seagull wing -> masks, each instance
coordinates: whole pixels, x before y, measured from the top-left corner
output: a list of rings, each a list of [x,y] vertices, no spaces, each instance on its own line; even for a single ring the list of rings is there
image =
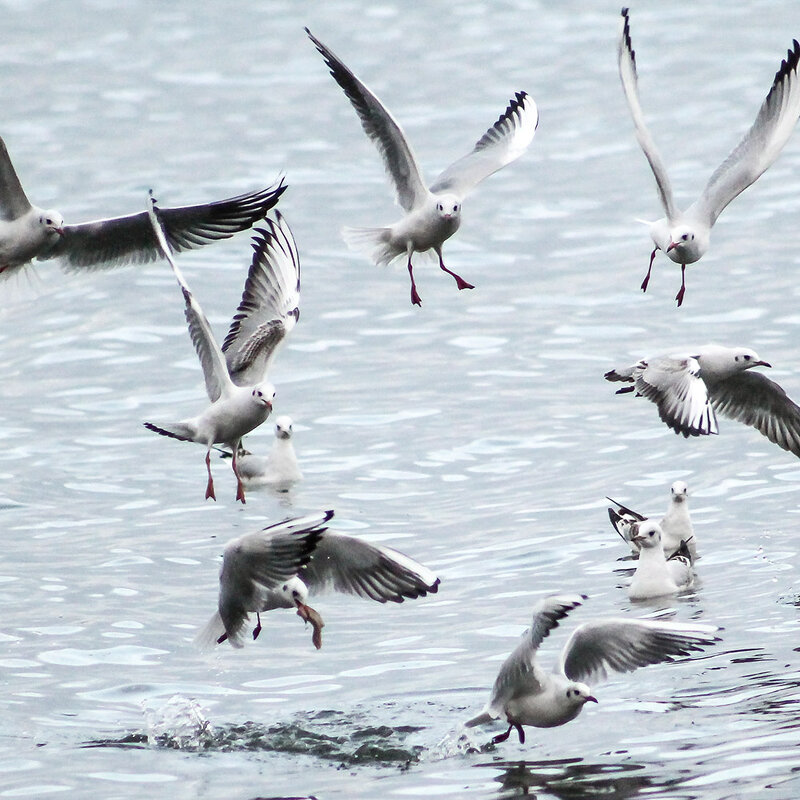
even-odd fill
[[[628,672],[647,665],[664,662],[701,650],[719,640],[715,635],[717,627],[698,624],[687,624],[635,619],[607,619],[586,623],[576,628],[561,653],[561,671],[571,680],[593,684],[608,677],[609,672]]]
[[[356,538],[328,531],[320,540],[311,561],[300,572],[299,576],[314,594],[330,589],[340,592],[356,595],[382,603],[389,601],[400,603],[405,599],[413,599],[438,591],[439,578],[430,570],[409,557],[389,547],[373,545]]]
[[[145,263],[153,261],[161,254],[145,211],[137,214],[64,226],[62,235],[51,249],[41,255],[39,259],[64,258],[67,268],[98,268],[133,263]],[[250,227],[263,217],[277,202],[286,187],[281,180],[278,186],[220,201],[200,205],[160,209],[158,213],[166,239],[174,253],[196,248],[231,236]]]
[[[253,241],[253,257],[240,303],[222,347],[231,378],[236,385],[249,386],[262,381],[278,347],[294,326],[299,316],[300,269],[298,252],[291,230],[282,215],[276,211],[274,221],[268,217],[265,221],[266,229],[256,229]]]
[[[667,218],[671,221],[677,218],[679,214],[674,202],[670,181],[660,155],[650,133],[645,124],[638,95],[638,82],[634,52],[631,41],[628,12],[628,8],[623,8],[618,47],[618,66],[623,89],[634,124],[636,137],[649,163],[655,177],[659,197]]]
[[[800,78],[797,73],[800,60],[800,45],[796,39],[776,74],[771,88],[761,107],[754,123],[741,141],[712,175],[700,198],[686,213],[702,219],[709,225],[713,225],[722,210],[736,197],[749,186],[775,161],[791,134],[800,115]]]
[[[478,141],[472,151],[446,168],[429,188],[432,193],[450,192],[462,198],[484,179],[521,156],[533,140],[539,121],[538,109],[532,98],[524,92],[518,92],[510,102],[506,110]]]
[[[694,357],[658,357],[644,362],[644,368],[638,372],[635,381],[636,391],[656,404],[661,418],[672,430],[686,437],[718,433],[717,421],[709,399],[706,385],[700,376],[700,365]]]
[[[31,209],[31,205],[23,189],[10,158],[4,141],[0,137],[0,219],[7,221],[12,221],[23,215]]]
[[[276,587],[293,576],[307,563],[322,534],[326,530],[325,525],[333,515],[332,510],[316,514],[292,519],[267,527],[260,531],[242,536],[230,542],[225,549],[220,576],[220,588],[218,610],[229,638],[234,646],[241,646],[241,634],[247,620],[247,614],[260,608],[263,596],[270,589]]]
[[[357,112],[366,135],[376,144],[384,162],[385,169],[394,183],[399,205],[408,212],[424,201],[428,196],[418,164],[401,128],[381,102],[344,64],[336,55],[305,28],[307,34],[325,60],[333,77],[340,86]]]
[[[746,371],[709,385],[709,392],[714,409],[725,416],[756,428],[762,434],[782,448],[800,457],[800,407],[790,399],[779,385],[761,373]]]
[[[195,298],[173,258],[160,219],[160,212],[151,196],[145,216],[155,235],[155,240],[164,257],[168,260],[183,294],[185,303],[185,315],[191,339],[200,361],[203,372],[207,394],[213,404],[232,384],[223,354],[215,339],[209,323],[199,303]]]

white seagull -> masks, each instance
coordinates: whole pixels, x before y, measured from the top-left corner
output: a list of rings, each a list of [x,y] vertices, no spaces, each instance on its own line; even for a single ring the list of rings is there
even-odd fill
[[[646,291],[656,253],[660,249],[674,262],[681,265],[681,286],[676,296],[678,307],[682,304],[685,291],[685,266],[699,260],[708,249],[711,229],[725,207],[736,197],[758,179],[776,159],[792,132],[800,113],[800,82],[798,78],[798,63],[800,59],[800,46],[796,40],[778,69],[771,87],[750,130],[712,175],[698,200],[683,213],[675,203],[669,179],[660,155],[645,124],[639,100],[635,56],[631,41],[627,7],[623,8],[618,47],[619,71],[626,99],[635,125],[636,137],[655,176],[659,197],[666,216],[649,224],[650,234],[655,245],[641,290]]]
[[[283,415],[275,418],[275,439],[271,449],[266,457],[260,457],[240,448],[238,460],[238,473],[248,489],[258,486],[269,486],[284,492],[303,478],[293,444],[293,422],[290,416]]]
[[[312,642],[318,650],[322,646],[321,631],[324,624],[319,614],[307,604],[308,595],[330,590],[355,595],[382,603],[390,602],[401,603],[406,599],[415,599],[438,591],[439,579],[432,571],[402,553],[389,547],[370,544],[360,539],[333,532],[324,527],[318,528],[311,556],[290,575],[267,585],[260,575],[265,557],[264,548],[258,544],[262,539],[271,540],[275,525],[260,532],[236,539],[226,547],[220,578],[219,608],[194,640],[202,649],[227,640],[235,647],[243,646],[243,631],[249,611],[257,613],[257,624],[253,632],[253,639],[257,638],[261,630],[260,613],[279,608],[294,609],[303,620],[313,625]],[[333,517],[333,511],[327,511],[317,517],[317,525],[323,525]],[[299,524],[295,519],[282,525]]]
[[[692,587],[694,580],[691,558],[688,553],[688,549],[682,550],[666,558],[662,544],[662,533],[659,524],[652,519],[633,523],[631,532],[633,541],[640,549],[636,570],[628,589],[628,595],[630,600],[643,600],[676,593]]]
[[[210,465],[210,450],[214,444],[226,444],[233,454],[232,467],[237,479],[237,500],[245,501],[244,487],[238,472],[238,452],[241,438],[264,422],[271,413],[275,390],[265,376],[278,347],[294,326],[299,315],[299,259],[291,230],[280,213],[275,211],[275,220],[265,218],[266,229],[255,229],[252,260],[241,301],[221,349],[215,339],[210,324],[171,255],[159,221],[160,212],[153,203],[150,212],[159,243],[175,274],[185,299],[185,314],[190,334],[203,370],[206,388],[211,404],[198,416],[167,425],[144,423],[147,428],[157,433],[181,440],[205,444],[208,479],[205,498],[216,499]]]
[[[618,394],[635,391],[637,396],[643,396],[657,404],[660,417],[671,429],[685,437],[718,434],[716,412],[755,428],[772,442],[800,457],[800,407],[791,400],[779,385],[762,374],[750,371],[755,367],[772,365],[760,359],[753,349],[706,345],[679,355],[665,355],[644,359],[629,367],[611,370],[604,375],[607,380],[627,382],[635,385],[618,390]]]
[[[694,560],[697,556],[695,534],[689,512],[688,495],[688,485],[679,479],[670,486],[670,502],[666,513],[660,522],[663,551],[668,557],[678,551],[684,542]],[[640,547],[632,538],[632,523],[646,521],[647,517],[608,497],[608,499],[618,507],[608,509],[610,520],[617,533],[629,544],[634,555],[638,554]]]
[[[44,260],[61,257],[67,268],[93,268],[131,263],[146,263],[160,257],[160,249],[146,212],[65,226],[61,213],[54,210],[45,210],[31,205],[23,189],[9,156],[4,142],[0,138],[0,278],[8,277],[25,267],[33,259]],[[226,238],[251,227],[275,205],[286,188],[281,179],[279,185],[224,200],[193,206],[158,209],[166,238],[173,250],[177,252],[198,247]]]
[[[579,715],[586,702],[597,702],[588,684],[607,678],[609,672],[629,672],[643,666],[674,660],[718,641],[714,634],[718,627],[699,624],[673,623],[639,619],[609,618],[586,623],[575,629],[562,651],[557,669],[549,674],[536,662],[537,651],[542,642],[567,614],[587,598],[583,595],[555,595],[544,598],[535,607],[531,626],[515,649],[503,663],[494,684],[490,699],[482,713],[467,722],[468,728],[501,718],[509,724],[508,731],[493,738],[494,744],[507,740],[513,728],[518,732],[520,744],[525,742],[524,725],[546,728],[565,724]]]
[[[420,168],[402,129],[382,103],[344,64],[341,60],[306,28],[307,34],[325,60],[333,77],[343,90],[357,112],[365,133],[376,145],[383,159],[385,168],[394,185],[397,202],[406,213],[402,219],[390,227],[344,229],[343,234],[348,244],[355,249],[368,251],[376,264],[386,264],[402,256],[407,257],[407,267],[411,281],[411,302],[421,306],[412,270],[412,254],[433,249],[438,256],[440,268],[454,278],[459,289],[471,289],[475,287],[445,266],[441,249],[444,242],[459,229],[462,201],[480,182],[522,155],[531,143],[538,124],[538,110],[532,98],[524,92],[518,92],[498,120],[479,140],[471,152],[448,166],[427,189]]]

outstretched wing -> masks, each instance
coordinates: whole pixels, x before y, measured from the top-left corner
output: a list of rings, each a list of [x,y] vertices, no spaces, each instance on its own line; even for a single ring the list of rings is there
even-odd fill
[[[40,259],[63,258],[67,268],[100,268],[132,263],[148,263],[160,257],[161,252],[145,211],[137,214],[64,226],[62,235],[51,249],[39,256]],[[277,202],[286,187],[281,180],[278,186],[220,201],[194,206],[159,209],[159,217],[166,239],[173,251],[178,252],[199,247],[231,236],[250,227],[263,217]]]
[[[23,215],[32,208],[23,189],[12,163],[5,144],[2,138],[0,138],[0,219],[7,221],[12,221]]]
[[[299,316],[300,265],[296,245],[290,229],[282,215],[276,211],[275,220],[265,219],[266,229],[256,229],[253,241],[253,257],[240,304],[222,346],[230,376],[234,383],[241,386],[255,385],[264,379],[269,365],[279,345],[294,326]]]
[[[356,111],[366,134],[376,145],[383,159],[385,168],[395,186],[398,204],[408,212],[427,198],[427,193],[419,166],[400,126],[381,102],[352,72],[336,55],[305,28],[307,34],[325,60],[333,77],[343,90]]]
[[[800,79],[797,74],[800,61],[800,44],[794,39],[793,45],[777,72],[770,90],[760,109],[755,121],[742,140],[712,175],[701,196],[686,213],[703,219],[711,227],[725,207],[737,196],[755,181],[775,160],[791,134],[800,115]]]
[[[669,221],[676,219],[678,212],[674,202],[670,181],[659,152],[651,135],[645,124],[638,95],[638,82],[634,51],[631,43],[628,8],[623,8],[618,45],[618,60],[619,72],[625,96],[635,127],[636,138],[648,161],[654,175],[660,200]]]
[[[470,153],[453,163],[441,173],[430,187],[432,193],[449,192],[462,198],[484,179],[521,156],[533,140],[538,124],[538,109],[532,98],[524,92],[517,92],[505,111],[480,139]]]

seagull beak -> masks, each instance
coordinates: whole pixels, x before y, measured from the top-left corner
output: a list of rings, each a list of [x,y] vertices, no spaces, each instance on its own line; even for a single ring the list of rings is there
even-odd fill
[[[772,366],[771,364],[765,361],[761,360],[758,361],[754,362],[755,363],[751,366],[761,366],[771,368]]]
[[[59,236],[64,236],[65,232],[63,228],[64,227],[57,227],[53,229]]]
[[[667,252],[671,251],[672,250],[677,247],[679,243],[672,241],[671,241],[667,248]]]
[[[586,698],[586,702],[593,702],[597,705],[598,701],[595,697],[591,695]]]

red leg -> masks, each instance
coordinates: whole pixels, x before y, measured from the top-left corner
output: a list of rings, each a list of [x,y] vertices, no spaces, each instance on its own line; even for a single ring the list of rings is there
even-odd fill
[[[208,481],[205,495],[205,499],[210,498],[216,500],[215,496],[214,487],[210,464],[210,448],[207,452],[206,459],[205,459],[207,468],[208,476]]]
[[[257,639],[262,629],[260,618],[260,614],[256,611],[257,619],[257,624],[252,633],[253,640]]]
[[[232,468],[236,477],[237,483],[237,489],[236,500],[240,501],[244,504],[246,503],[244,489],[243,485],[238,472],[238,456],[239,444],[238,441],[232,449]]]
[[[654,260],[657,252],[659,248],[655,247],[651,254],[650,261],[647,273],[640,287],[643,292],[646,292],[649,282],[651,276],[651,272]]]
[[[224,633],[216,640],[217,644],[221,644],[223,642],[228,639],[228,634],[226,633],[228,632]]]
[[[474,286],[466,281],[460,276],[446,267],[443,261],[443,257],[440,248],[435,248],[439,258],[439,265],[442,270],[453,277],[456,281],[458,290],[469,289],[473,289]]]
[[[679,308],[682,304],[685,292],[685,271],[686,265],[682,263],[681,268],[681,286],[676,296],[677,305]]]
[[[411,256],[411,253],[409,252],[407,268],[411,279],[411,303],[421,307],[421,299],[417,291],[416,285],[414,280]]]
[[[505,741],[509,738],[511,731],[514,726],[513,724],[510,724],[508,730],[504,733],[496,735],[491,741],[492,744],[497,744]]]

